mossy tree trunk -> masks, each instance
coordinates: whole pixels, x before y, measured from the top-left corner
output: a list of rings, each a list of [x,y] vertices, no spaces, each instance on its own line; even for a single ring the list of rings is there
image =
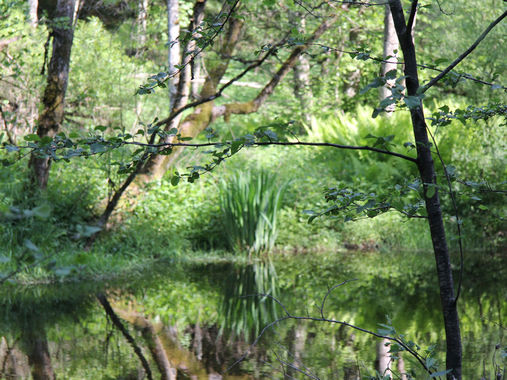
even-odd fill
[[[47,75],[47,82],[42,101],[43,108],[39,115],[36,133],[41,139],[45,137],[52,137],[56,135],[60,129],[64,115],[64,104],[68,81],[71,51],[73,40],[73,22],[76,14],[77,4],[76,0],[58,0],[50,32],[52,36],[52,52]],[[32,171],[32,183],[42,189],[46,188],[48,183],[51,161],[50,157],[44,157],[33,153],[28,164]]]

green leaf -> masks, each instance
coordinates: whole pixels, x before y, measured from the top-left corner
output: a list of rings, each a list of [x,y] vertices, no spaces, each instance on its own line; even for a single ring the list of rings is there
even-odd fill
[[[406,104],[410,109],[414,109],[420,107],[421,101],[420,97],[418,96],[408,96],[404,98],[405,105]]]
[[[90,150],[92,154],[102,153],[107,151],[107,149],[105,145],[101,143],[92,143],[90,146]]]
[[[433,186],[429,186],[426,190],[426,196],[427,198],[431,198],[435,195],[436,191],[436,188]]]
[[[488,207],[484,205],[483,206],[482,204],[478,206],[479,209],[484,211],[488,210]]]
[[[173,186],[177,186],[180,180],[180,176],[179,176],[176,175],[171,178],[171,183]]]
[[[94,128],[95,131],[99,131],[104,132],[107,128],[107,126],[99,125]]]
[[[40,141],[40,137],[36,134],[29,134],[25,136],[24,135],[24,140],[27,141],[31,141],[33,142]]]
[[[394,69],[389,71],[385,74],[385,78],[389,80],[391,80],[396,78],[397,71],[398,70]]]

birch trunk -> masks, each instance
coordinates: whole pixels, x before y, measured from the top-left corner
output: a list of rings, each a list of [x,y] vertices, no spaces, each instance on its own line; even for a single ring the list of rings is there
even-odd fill
[[[397,52],[395,52],[399,46],[390,9],[388,5],[385,6],[384,23],[383,57],[385,61],[396,62],[397,60]],[[379,88],[380,102],[391,95],[389,88],[395,84],[395,80],[389,80],[385,86]],[[382,62],[380,76],[384,77],[386,73],[392,70],[396,70],[398,65],[395,63]],[[386,112],[394,112],[394,104],[386,107]]]
[[[169,91],[170,107],[169,111],[172,112],[177,91],[178,78],[176,66],[180,63],[180,50],[181,46],[179,40],[180,31],[179,18],[179,4],[178,0],[167,0],[168,35],[168,69],[169,75],[174,75],[169,81],[168,85]]]

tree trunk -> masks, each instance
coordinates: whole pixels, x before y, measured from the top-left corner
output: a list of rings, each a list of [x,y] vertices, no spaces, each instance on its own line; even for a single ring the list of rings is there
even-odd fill
[[[179,15],[179,4],[178,0],[167,0],[168,33],[168,71],[171,76],[178,71],[175,66],[180,63],[180,43],[178,40],[180,34]],[[176,96],[178,79],[178,75],[176,75],[170,79],[168,84],[170,104],[170,114],[173,110],[174,100]]]
[[[446,368],[451,371],[447,376],[447,380],[461,379],[462,363],[462,350],[457,305],[454,293],[454,286],[449,253],[445,232],[438,190],[436,186],[436,174],[427,132],[427,127],[424,116],[422,102],[416,107],[411,107],[410,111],[417,151],[417,161],[419,173],[423,183],[425,201],[435,258],[446,337]],[[404,56],[407,91],[407,96],[416,96],[419,86],[416,56],[414,44],[410,27],[407,26],[400,0],[389,0],[390,7],[400,45]]]
[[[302,368],[303,366],[302,357],[305,347],[307,336],[307,332],[305,326],[300,324],[291,329],[288,337],[292,340],[289,343],[292,356],[292,366],[288,366],[287,371],[286,371],[289,378],[295,377],[297,372],[296,368]]]
[[[312,94],[310,84],[310,61],[307,55],[301,54],[298,58],[298,60],[293,69],[294,77],[294,94],[300,105],[300,113],[304,122],[309,125],[311,120]],[[289,16],[297,29],[300,35],[305,35],[306,21],[299,12],[290,12]]]
[[[38,0],[29,0],[29,18],[31,26],[36,27],[38,23]]]
[[[137,40],[136,55],[140,55],[144,51],[147,39],[147,24],[148,4],[148,0],[138,0],[138,8],[137,23],[138,27],[137,34]]]
[[[382,339],[377,342],[376,347],[376,354],[377,356],[375,364],[376,369],[381,376],[384,377],[387,375],[392,376],[391,367],[391,357],[389,353],[389,344],[387,345],[385,344],[390,342],[386,339]]]
[[[46,334],[43,328],[31,327],[27,327],[23,333],[23,345],[25,349],[25,352],[28,357],[31,369],[33,380],[54,380],[55,378],[51,362]]]
[[[384,61],[397,62],[397,53],[394,51],[398,49],[398,41],[390,9],[388,5],[385,6],[384,25],[383,56]],[[379,92],[380,102],[391,95],[389,88],[395,84],[395,80],[389,80],[385,86],[380,87]],[[390,63],[382,62],[380,76],[384,77],[386,73],[392,70],[396,70],[398,65],[395,63]],[[395,107],[393,104],[386,107],[386,112],[393,112]]]
[[[76,9],[76,0],[58,0],[55,15],[55,19],[64,20],[59,22],[54,25],[51,31],[53,39],[53,43],[52,54],[48,70],[47,82],[42,101],[43,105],[43,109],[39,117],[37,128],[37,135],[41,138],[48,136],[53,137],[58,131],[64,118],[64,102],[68,81],[70,58],[73,39],[73,21]],[[44,190],[47,186],[51,161],[49,157],[45,157],[35,154],[31,154],[29,165],[33,172],[32,183]]]

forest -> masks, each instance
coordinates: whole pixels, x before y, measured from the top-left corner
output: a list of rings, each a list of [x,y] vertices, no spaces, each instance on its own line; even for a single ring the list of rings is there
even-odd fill
[[[505,221],[507,185],[507,59],[507,2],[503,1],[454,0],[0,0],[0,379],[216,380],[221,379],[398,379],[507,380],[507,225]]]

